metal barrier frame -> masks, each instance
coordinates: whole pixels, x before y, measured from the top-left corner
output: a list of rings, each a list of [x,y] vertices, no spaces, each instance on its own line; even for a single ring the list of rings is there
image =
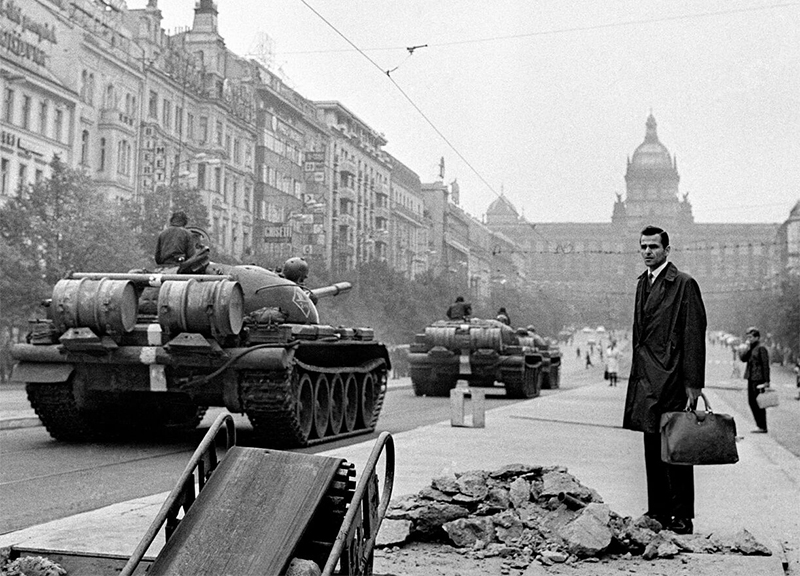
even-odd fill
[[[168,541],[179,524],[178,515],[181,509],[186,512],[205,485],[221,459],[217,455],[216,439],[220,430],[224,424],[226,435],[226,451],[236,444],[236,431],[232,414],[224,413],[218,416],[193,454],[176,485],[172,490],[145,534],[142,538],[128,561],[118,576],[130,576],[138,566],[147,550],[155,539],[162,526],[166,523],[165,532]],[[195,470],[199,473],[195,479]],[[195,481],[198,487],[195,493]]]
[[[394,482],[395,462],[394,440],[389,432],[382,432],[378,438],[366,463],[341,526],[322,572],[321,576],[333,576],[337,565],[344,554],[344,574],[351,576],[372,574],[372,554],[380,525],[385,516],[389,505]],[[385,460],[384,483],[382,493],[378,496],[378,480],[375,471],[384,448],[386,448]],[[371,507],[371,503],[378,504]]]

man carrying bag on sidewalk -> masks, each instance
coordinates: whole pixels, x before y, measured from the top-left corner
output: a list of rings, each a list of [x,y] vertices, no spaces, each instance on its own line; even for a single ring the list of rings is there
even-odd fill
[[[647,269],[639,278],[636,293],[632,342],[633,355],[623,421],[624,428],[643,432],[648,501],[647,515],[659,522],[662,526],[680,534],[692,533],[694,513],[694,479],[692,466],[668,464],[661,460],[660,420],[663,413],[683,410],[689,405],[694,408],[704,386],[706,313],[697,281],[666,261],[671,248],[668,234],[660,228],[648,226],[640,233],[640,251]]]

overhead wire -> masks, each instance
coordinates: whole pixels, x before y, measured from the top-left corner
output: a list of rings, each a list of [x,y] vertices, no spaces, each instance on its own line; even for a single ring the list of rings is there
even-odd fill
[[[425,121],[434,131],[461,160],[479,179],[488,189],[498,197],[501,196],[484,177],[455,146],[395,80],[392,76],[344,34],[305,0],[299,0],[310,10],[376,68],[389,79],[389,80],[406,100],[420,115]],[[405,47],[412,53],[409,56],[414,53],[409,47]]]
[[[517,39],[522,38],[590,31],[623,27],[678,21],[729,15],[734,14],[756,12],[774,9],[800,6],[799,2],[785,2],[776,4],[738,8],[715,11],[659,17],[647,18],[618,22],[612,22],[592,25],[544,30],[515,34],[501,35],[483,38],[476,38],[437,43],[433,42],[425,46],[434,48],[473,44]],[[284,53],[288,55],[317,54],[351,52],[349,49],[326,49],[324,50],[294,51]],[[358,49],[354,45],[354,49],[360,52],[368,52],[389,51],[409,49],[405,46],[395,46],[377,47]]]

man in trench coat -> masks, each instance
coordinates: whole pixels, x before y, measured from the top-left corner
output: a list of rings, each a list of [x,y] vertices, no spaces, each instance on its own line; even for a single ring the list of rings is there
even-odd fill
[[[693,532],[694,504],[693,466],[665,464],[661,459],[660,420],[662,413],[683,410],[689,405],[695,406],[704,386],[706,313],[697,281],[666,260],[670,252],[669,235],[660,228],[648,226],[640,233],[640,251],[647,269],[639,278],[636,293],[632,341],[633,355],[623,421],[624,428],[643,432],[648,501],[646,514],[677,533]]]

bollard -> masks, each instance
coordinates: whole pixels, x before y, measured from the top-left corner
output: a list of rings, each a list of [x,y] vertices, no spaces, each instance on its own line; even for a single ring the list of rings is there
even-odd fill
[[[468,427],[481,428],[485,427],[485,391],[458,386],[450,390],[451,408],[451,426],[456,427]],[[472,419],[470,424],[465,423],[465,406],[467,394],[471,399]]]

